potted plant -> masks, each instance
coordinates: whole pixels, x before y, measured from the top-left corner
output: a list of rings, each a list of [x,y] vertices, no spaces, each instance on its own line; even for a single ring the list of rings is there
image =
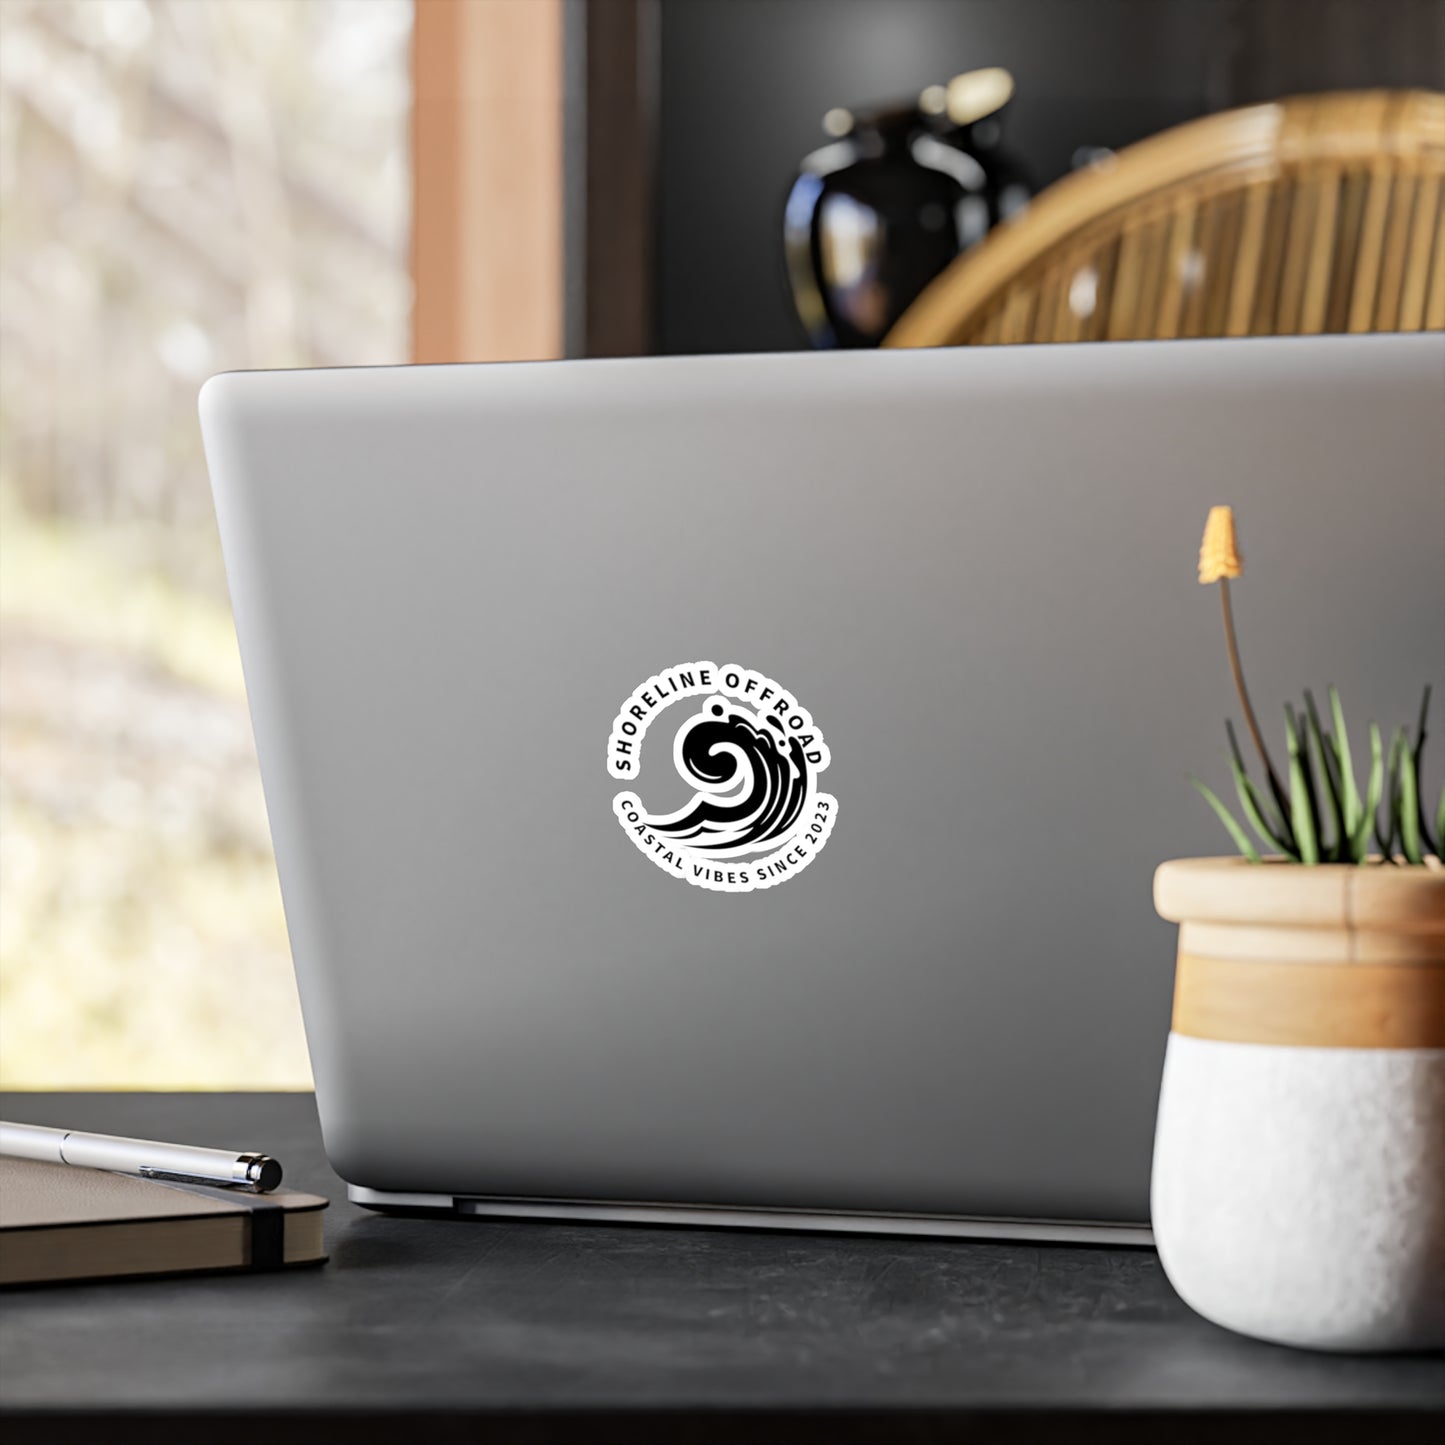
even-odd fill
[[[1244,686],[1228,587],[1241,573],[1231,510],[1212,509],[1200,555],[1200,582],[1220,586],[1228,653],[1243,716],[1263,771],[1262,786],[1250,776],[1232,725],[1227,725],[1228,755],[1240,816],[1195,779],[1232,838],[1239,856],[1167,861],[1154,877],[1155,905],[1161,916],[1180,925],[1173,1014],[1158,1117],[1152,1188],[1153,1225],[1163,1267],[1182,1298],[1205,1317],[1243,1333],[1291,1345],[1340,1350],[1394,1350],[1445,1347],[1445,866],[1445,792],[1433,808],[1420,795],[1430,689],[1412,731],[1398,729],[1388,743],[1373,723],[1357,764],[1335,689],[1322,709],[1307,691],[1301,711],[1286,707],[1283,766],[1276,769]]]

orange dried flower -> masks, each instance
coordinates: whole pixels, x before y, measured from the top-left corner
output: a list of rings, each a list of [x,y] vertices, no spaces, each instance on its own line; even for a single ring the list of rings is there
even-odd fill
[[[1242,563],[1238,553],[1233,513],[1230,505],[1213,506],[1208,515],[1199,556],[1199,583],[1208,584],[1225,579],[1239,578],[1242,574]]]

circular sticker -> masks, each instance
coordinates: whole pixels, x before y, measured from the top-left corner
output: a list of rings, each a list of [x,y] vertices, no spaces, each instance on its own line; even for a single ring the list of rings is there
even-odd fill
[[[614,816],[637,848],[664,872],[695,886],[723,892],[747,892],[784,883],[808,867],[827,842],[837,817],[837,800],[817,786],[831,759],[821,731],[797,697],[768,676],[739,665],[701,661],[665,668],[633,691],[615,718],[607,746],[607,772],[631,785],[613,799]],[[686,701],[678,710],[669,763],[691,796],[680,806],[653,812],[642,799],[645,789],[657,796],[677,783],[660,777],[660,758],[649,752],[647,786],[644,790],[642,742],[657,715]]]

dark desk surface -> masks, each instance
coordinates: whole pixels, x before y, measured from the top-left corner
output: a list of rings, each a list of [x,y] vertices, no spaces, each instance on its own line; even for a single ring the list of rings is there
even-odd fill
[[[450,1440],[641,1442],[1019,1440],[1311,1440],[1436,1439],[1445,1411],[1445,1359],[1318,1356],[1252,1342],[1207,1325],[1176,1299],[1151,1251],[671,1228],[386,1218],[353,1207],[324,1160],[310,1095],[3,1095],[3,1117],[86,1129],[265,1149],[284,1160],[289,1185],[327,1195],[329,1264],[321,1270],[13,1291],[0,1298],[0,1395],[10,1440],[84,1438],[100,1415],[128,1415],[136,1438],[156,1439],[157,1412],[197,1441]]]

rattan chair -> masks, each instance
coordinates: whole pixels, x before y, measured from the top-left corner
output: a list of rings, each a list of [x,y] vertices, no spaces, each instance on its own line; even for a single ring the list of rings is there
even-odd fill
[[[1017,220],[1006,223],[937,278],[898,321],[884,345],[905,347],[1150,338],[1445,329],[1445,93],[1374,91],[1304,97],[1211,115],[1152,137],[1048,187]]]

